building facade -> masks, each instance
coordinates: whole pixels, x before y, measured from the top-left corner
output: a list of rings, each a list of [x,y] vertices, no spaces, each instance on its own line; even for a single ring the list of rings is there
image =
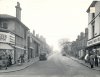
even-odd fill
[[[98,51],[98,55],[100,55],[100,1],[93,1],[87,10],[88,16],[88,28],[89,32],[88,33],[88,37],[87,48],[91,54],[93,53],[93,49],[97,49]]]
[[[85,28],[85,33],[81,32],[80,35],[78,35],[76,40],[72,42],[71,49],[71,53],[74,54],[72,55],[81,59],[85,56],[86,52],[87,43],[88,37],[88,28]]]
[[[39,57],[40,51],[40,42],[36,36],[35,35],[34,30],[33,33],[30,33],[29,31],[28,36],[27,42],[28,46],[28,60],[34,58]]]
[[[20,5],[21,4],[17,3],[16,10],[16,17],[11,16],[6,14],[1,14],[0,17],[0,51],[3,51],[7,54],[11,55],[12,59],[12,62],[13,64],[18,62],[16,61],[19,59],[20,55],[24,54],[24,56],[26,56],[28,51],[27,50],[27,33],[29,29],[30,28],[28,28],[21,22],[21,18],[20,15],[21,17],[20,13],[21,15],[21,10]]]

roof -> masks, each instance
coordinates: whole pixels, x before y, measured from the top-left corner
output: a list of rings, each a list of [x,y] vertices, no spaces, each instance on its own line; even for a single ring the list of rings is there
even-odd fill
[[[86,12],[89,12],[90,11],[90,7],[94,7],[95,5],[98,1],[93,1],[88,8]]]
[[[0,14],[0,19],[12,19],[18,22],[27,29],[29,30],[29,28],[24,25],[19,19],[13,16],[6,14]]]
[[[15,18],[15,17],[10,15],[4,14],[0,14],[0,18]]]

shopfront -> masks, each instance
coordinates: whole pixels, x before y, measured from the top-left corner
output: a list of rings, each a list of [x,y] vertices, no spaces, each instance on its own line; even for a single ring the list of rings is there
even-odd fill
[[[12,59],[12,63],[14,64],[14,49],[13,45],[15,45],[15,38],[14,34],[4,32],[0,32],[0,59],[2,59],[2,57],[7,56],[9,56],[10,55]]]
[[[87,50],[88,50],[90,54],[96,54],[100,55],[100,36],[96,37],[92,39],[87,42]],[[93,52],[94,49],[96,49],[96,52]]]

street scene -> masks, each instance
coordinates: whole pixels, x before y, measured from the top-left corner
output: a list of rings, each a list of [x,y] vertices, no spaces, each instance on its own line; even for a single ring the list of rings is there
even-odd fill
[[[25,0],[23,3],[23,0],[0,0],[0,77],[100,77],[100,1],[85,0],[83,1],[79,0],[75,1],[63,0],[29,0],[31,1]]]
[[[43,61],[37,62],[28,67],[23,70],[14,72],[5,73],[1,73],[1,75],[5,75],[4,74],[6,75],[2,77],[6,77],[10,75],[12,76],[10,77],[13,77],[13,75],[16,75],[15,77],[17,77],[17,75],[21,75],[32,77],[30,76],[35,77],[99,77],[100,75],[100,71],[98,71],[92,70],[85,66],[84,66],[81,64],[71,59],[70,57],[66,56],[66,57],[61,55],[60,53],[56,53],[54,54],[47,58],[49,59],[47,61]]]

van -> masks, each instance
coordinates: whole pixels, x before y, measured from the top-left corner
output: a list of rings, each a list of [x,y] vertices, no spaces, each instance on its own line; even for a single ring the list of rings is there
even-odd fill
[[[46,53],[41,53],[39,57],[39,60],[47,60],[47,58]]]

